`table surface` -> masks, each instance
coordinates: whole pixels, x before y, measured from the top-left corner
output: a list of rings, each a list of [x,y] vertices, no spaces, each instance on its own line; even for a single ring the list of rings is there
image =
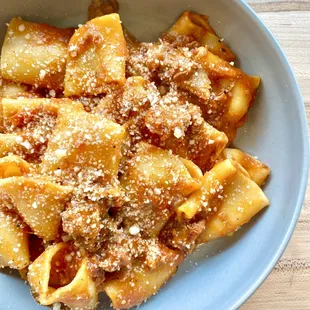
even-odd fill
[[[242,310],[271,309],[291,310],[298,309],[310,309],[310,185],[308,185],[306,197],[302,212],[294,234],[284,254],[268,278],[242,308]],[[310,123],[310,0],[246,0],[258,14],[272,32],[279,42],[289,60],[298,80],[304,99],[308,121]]]

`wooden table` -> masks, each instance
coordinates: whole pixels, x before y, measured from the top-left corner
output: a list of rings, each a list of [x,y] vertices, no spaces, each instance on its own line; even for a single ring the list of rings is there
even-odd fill
[[[303,209],[297,227],[288,247],[277,265],[266,281],[263,284],[242,308],[244,310],[266,310],[287,309],[291,310],[298,309],[310,309],[310,185],[308,185],[307,194]],[[292,66],[295,73],[303,94],[309,124],[310,120],[310,0],[249,0],[247,1],[258,14],[273,33],[279,42],[287,56]]]

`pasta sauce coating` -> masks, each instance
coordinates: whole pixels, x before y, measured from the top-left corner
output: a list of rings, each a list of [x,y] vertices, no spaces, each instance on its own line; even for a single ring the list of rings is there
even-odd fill
[[[199,245],[233,233],[270,203],[260,188],[271,172],[268,167],[250,155],[229,147],[239,129],[247,120],[247,114],[254,101],[260,81],[258,77],[248,75],[234,66],[235,55],[212,28],[206,16],[186,11],[169,30],[156,43],[139,42],[122,24],[117,12],[119,7],[116,0],[94,0],[89,8],[89,21],[75,29],[64,29],[28,22],[16,17],[10,22],[2,51],[1,65],[0,108],[0,267],[16,268],[29,283],[34,297],[40,304],[62,309],[98,309],[98,293],[105,292],[110,298],[114,309],[129,308],[140,304],[153,295],[177,272],[178,265]]]

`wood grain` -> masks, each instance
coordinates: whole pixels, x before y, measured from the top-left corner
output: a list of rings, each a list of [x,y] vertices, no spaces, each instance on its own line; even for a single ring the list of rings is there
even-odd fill
[[[252,1],[248,1],[251,5],[254,10],[258,13],[262,12],[266,12],[271,13],[271,12],[300,11],[309,11],[310,9],[310,1],[308,0],[298,0],[293,1],[281,0],[250,0]]]
[[[306,310],[310,310],[310,185],[308,185],[306,198],[299,222],[290,243],[283,256],[269,277],[263,284],[241,309],[245,310],[267,310],[271,309],[276,310],[292,310],[297,309]],[[275,0],[249,0],[248,2],[259,15],[275,36],[279,42],[287,56],[294,70],[303,94],[308,120],[308,124],[310,124],[310,0],[295,1]]]

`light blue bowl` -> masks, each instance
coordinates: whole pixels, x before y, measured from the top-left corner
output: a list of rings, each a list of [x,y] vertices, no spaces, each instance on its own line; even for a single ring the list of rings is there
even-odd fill
[[[140,308],[144,310],[170,310],[235,309],[245,302],[266,278],[282,254],[292,234],[302,207],[308,177],[309,150],[306,118],[301,94],[291,69],[279,46],[268,30],[245,2],[234,0],[163,0],[149,1],[121,0],[121,16],[125,25],[142,40],[153,40],[172,23],[182,11],[190,9],[210,16],[211,23],[239,57],[241,66],[247,73],[261,76],[263,84],[256,102],[251,111],[248,124],[240,130],[236,144],[240,148],[257,156],[271,167],[272,175],[265,189],[271,203],[270,207],[232,238],[223,239],[201,248],[181,266],[177,274],[161,291]],[[89,0],[56,0],[50,1],[30,0],[26,1],[14,0],[7,1],[1,0],[0,22],[3,26],[13,16],[20,15],[26,18],[48,22],[60,25],[70,25],[84,22]],[[27,285],[15,276],[1,272],[0,277],[0,309],[40,309],[31,298]]]

